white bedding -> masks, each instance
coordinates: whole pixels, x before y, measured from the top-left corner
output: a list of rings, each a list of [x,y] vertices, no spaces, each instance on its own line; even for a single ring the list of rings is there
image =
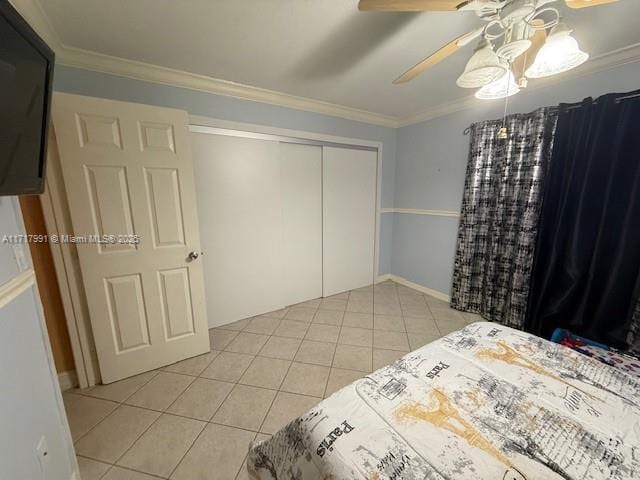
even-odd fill
[[[263,480],[362,479],[424,479],[521,480],[590,479],[623,480],[640,479],[640,385],[634,377],[564,347],[525,333],[495,324],[480,321],[423,347],[335,393],[267,440],[252,446],[247,463],[250,476]]]

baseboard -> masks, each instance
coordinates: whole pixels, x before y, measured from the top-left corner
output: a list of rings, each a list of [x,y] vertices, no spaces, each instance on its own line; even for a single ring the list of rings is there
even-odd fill
[[[61,391],[69,390],[78,386],[78,382],[77,377],[75,370],[70,371],[58,373],[58,380],[60,387]]]
[[[384,275],[378,276],[378,282],[386,281],[387,280],[391,280],[397,283],[421,292],[448,303],[450,302],[450,296],[444,293],[410,281],[400,276],[392,274],[386,274]]]
[[[392,275],[390,274],[384,274],[382,275],[378,275],[376,282],[377,283],[381,283],[390,280],[392,280]]]

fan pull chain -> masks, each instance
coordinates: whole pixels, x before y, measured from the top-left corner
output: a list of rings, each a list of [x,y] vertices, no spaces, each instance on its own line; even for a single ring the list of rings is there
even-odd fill
[[[502,126],[499,130],[497,136],[500,139],[507,139],[509,135],[508,130],[506,126],[506,119],[508,107],[509,97],[509,91],[511,83],[507,77],[507,88],[504,107],[503,115]],[[504,74],[508,76],[512,70],[512,65],[510,61],[508,65],[508,70],[506,74]]]

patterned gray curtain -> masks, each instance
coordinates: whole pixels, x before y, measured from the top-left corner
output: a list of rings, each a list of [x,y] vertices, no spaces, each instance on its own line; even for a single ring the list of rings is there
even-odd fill
[[[485,318],[515,328],[522,328],[524,323],[542,194],[542,188],[552,148],[558,110],[554,107],[539,109],[531,113],[510,115],[505,119],[480,122],[470,126],[471,145],[461,212],[453,279],[451,306],[457,309],[479,314]],[[503,125],[507,126],[508,138],[498,138],[498,132]]]
[[[640,298],[638,298],[635,307],[628,335],[627,336],[627,342],[629,347],[629,351],[637,355],[640,355]]]

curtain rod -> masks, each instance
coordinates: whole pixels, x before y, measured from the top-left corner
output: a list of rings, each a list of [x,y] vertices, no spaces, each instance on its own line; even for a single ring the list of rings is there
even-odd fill
[[[622,100],[630,99],[640,97],[640,91],[637,92],[632,94],[630,94],[617,98],[616,101],[618,102]]]
[[[615,103],[619,103],[624,100],[632,99],[640,97],[640,91],[634,93],[625,95],[615,98]],[[584,104],[580,103],[575,103],[577,104],[570,105],[566,108],[569,110],[575,109],[580,107]],[[592,104],[597,104],[600,97],[595,100],[593,100]]]
[[[615,103],[619,103],[624,100],[632,99],[640,97],[640,91],[630,94],[624,95],[615,99]],[[570,110],[581,107],[583,103],[579,103],[568,106],[567,109]],[[471,129],[471,125],[470,127],[465,128],[463,132],[465,136],[469,134]],[[597,104],[598,98],[591,103]]]

